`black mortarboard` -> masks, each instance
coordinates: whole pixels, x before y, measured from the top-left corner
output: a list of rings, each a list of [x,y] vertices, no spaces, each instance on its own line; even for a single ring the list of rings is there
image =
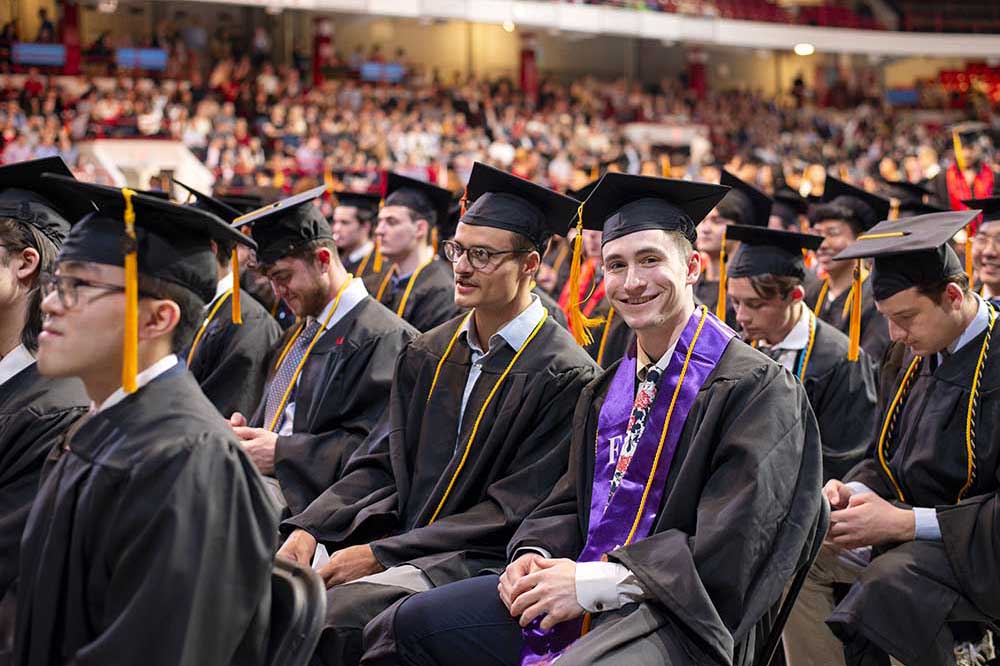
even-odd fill
[[[58,261],[78,261],[124,267],[125,271],[125,290],[126,300],[123,351],[122,385],[127,394],[136,391],[138,331],[138,277],[142,275],[174,284],[189,291],[207,303],[213,299],[217,286],[217,264],[209,240],[256,246],[251,240],[211,213],[122,189],[80,182],[70,177],[47,174],[41,179],[55,191],[68,191],[93,201],[99,209],[71,222],[72,228],[61,249]]]
[[[728,276],[732,278],[765,275],[785,276],[803,279],[805,275],[803,250],[817,250],[823,241],[824,237],[772,229],[765,227],[741,225],[729,225],[726,229],[726,239],[740,241],[740,245],[727,267]]]
[[[986,198],[962,200],[962,203],[969,208],[982,210],[982,217],[980,221],[980,225],[998,221],[1000,221],[1000,196]]]
[[[898,214],[897,219],[911,218],[915,216],[936,213],[948,212],[951,209],[931,203],[926,203],[913,201],[907,202],[900,202],[898,209]]]
[[[540,253],[544,253],[547,242],[553,234],[565,236],[579,205],[579,201],[504,171],[476,162],[473,166],[465,197],[472,202],[459,222],[470,225],[493,227],[518,234],[529,240]]]
[[[808,212],[809,202],[797,192],[785,184],[775,192],[773,199],[773,207],[784,206],[790,209],[797,215],[806,215]]]
[[[147,197],[154,198],[165,201],[170,201],[171,197],[171,193],[163,190],[146,189],[148,190],[135,190],[136,193]]]
[[[43,173],[51,173],[74,178],[63,158],[56,156],[0,166],[0,217],[6,217],[33,226],[59,247],[69,232],[72,222],[95,210],[93,204],[85,197],[81,197],[79,193],[61,191],[50,187],[40,179]]]
[[[583,227],[603,232],[602,244],[635,232],[652,229],[681,232],[692,244],[696,239],[696,226],[724,197],[730,188],[714,184],[610,172],[604,175],[584,204],[583,213]]]
[[[239,217],[232,223],[236,226],[251,225],[253,238],[258,244],[257,258],[259,263],[266,265],[275,262],[308,243],[318,240],[333,240],[332,231],[329,223],[319,208],[311,203],[323,194],[327,187],[323,185],[280,200]]]
[[[237,210],[243,215],[264,206],[264,198],[258,195],[243,194],[241,195],[223,195],[215,196],[215,199]]]
[[[891,206],[889,200],[856,187],[834,177],[828,175],[825,180],[824,191],[822,201],[843,205],[853,211],[863,231],[870,229],[880,222],[888,218]]]
[[[888,195],[899,200],[901,205],[916,202],[923,203],[932,193],[925,185],[912,183],[905,181],[887,181],[883,179]]]
[[[235,208],[213,197],[203,193],[175,179],[172,181],[177,185],[186,190],[194,197],[194,201],[188,204],[196,208],[210,212],[228,223],[232,223],[235,219],[241,215],[241,212]]]
[[[445,223],[448,213],[448,209],[452,199],[452,195],[450,191],[432,184],[395,173],[390,171],[387,175],[384,205],[389,206],[396,205],[405,207],[426,216],[432,228],[439,223]]]
[[[952,125],[951,130],[953,134],[957,134],[962,141],[966,141],[973,140],[984,134],[989,130],[990,126],[984,122],[978,121],[964,121],[959,123]]]
[[[368,211],[373,214],[377,214],[381,201],[381,197],[377,194],[343,191],[334,193],[338,206],[353,207]]]
[[[873,291],[876,300],[884,300],[910,287],[934,284],[949,276],[964,272],[961,262],[949,243],[950,239],[979,215],[980,210],[965,210],[923,215],[907,219],[880,223],[859,237],[857,241],[836,256],[836,260],[874,258],[871,276]]]
[[[721,173],[720,184],[731,188],[724,197],[723,202],[730,202],[740,211],[741,223],[745,225],[766,227],[768,223],[772,206],[771,198],[753,186],[723,169]]]

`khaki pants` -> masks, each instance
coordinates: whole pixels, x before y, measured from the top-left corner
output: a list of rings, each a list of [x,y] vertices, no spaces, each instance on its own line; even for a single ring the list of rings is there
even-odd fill
[[[825,623],[835,607],[833,585],[839,583],[852,584],[864,569],[862,564],[844,560],[839,549],[824,543],[810,571],[784,629],[783,638],[787,666],[844,666],[845,662],[842,644]]]

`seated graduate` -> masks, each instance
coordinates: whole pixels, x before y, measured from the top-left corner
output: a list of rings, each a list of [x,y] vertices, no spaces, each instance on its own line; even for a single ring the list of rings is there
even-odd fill
[[[991,342],[998,313],[970,289],[961,263],[947,241],[980,212],[976,210],[927,215],[876,225],[837,258],[875,257],[871,278],[876,305],[888,322],[892,340],[880,376],[880,421],[868,457],[842,478],[829,481],[824,490],[834,509],[828,537],[784,631],[790,666],[888,663],[888,655],[909,666],[984,663],[992,636],[984,635],[982,623],[1000,620],[1000,573],[997,555],[1000,440],[1000,351]],[[835,606],[833,585],[852,584],[845,598]]]
[[[205,212],[126,191],[45,174],[44,187],[94,201],[100,209],[75,222],[60,252],[55,275],[45,281],[43,307],[46,317],[39,339],[38,370],[48,377],[80,377],[94,406],[51,453],[22,540],[14,664],[260,664],[266,651],[271,568],[278,520],[261,478],[224,421],[175,354],[188,345],[216,288],[215,261],[208,239],[253,243],[219,219]]]
[[[375,234],[383,258],[390,266],[380,275],[370,275],[366,280],[366,285],[376,299],[420,331],[426,332],[458,315],[460,310],[455,304],[452,270],[447,262],[439,258],[431,238],[438,226],[446,221],[452,196],[449,190],[391,172],[386,176],[386,195],[383,207],[379,212]]]
[[[803,250],[815,250],[824,240],[820,237],[769,229],[763,226],[730,225],[726,237],[741,242],[728,267],[728,294],[743,332],[743,338],[794,374],[804,386],[819,425],[823,451],[823,480],[841,477],[863,458],[874,431],[876,414],[876,378],[873,363],[857,342],[816,317],[803,302],[805,269],[803,263]]]
[[[377,194],[348,192],[337,192],[331,225],[334,238],[341,260],[346,270],[357,278],[363,278],[383,272],[383,258],[373,238],[373,234],[382,197]]]
[[[267,377],[269,352],[281,333],[279,325],[266,309],[241,286],[241,264],[236,242],[211,240],[211,245],[216,257],[217,285],[214,297],[207,305],[204,318],[183,358],[205,394],[223,416],[228,417],[235,412],[250,413],[258,403]],[[234,208],[175,180],[176,184],[189,191],[194,200],[190,205],[213,214],[229,224],[242,214]]]
[[[70,228],[67,218],[74,218],[94,209],[89,201],[76,197],[60,197],[41,184],[40,175],[47,171],[71,174],[61,158],[52,157],[0,167],[0,312],[0,601],[0,663],[6,663],[13,626],[14,582],[17,577],[20,541],[29,509],[37,491],[44,461],[51,448],[86,410],[90,403],[82,384],[75,378],[47,378],[39,374],[35,360],[39,334],[42,328],[41,281],[53,271],[57,252]]]
[[[969,208],[982,210],[983,214],[976,233],[972,238],[971,249],[977,292],[980,296],[996,304],[1000,298],[1000,197],[983,198],[963,201]]]
[[[603,250],[609,299],[636,333],[637,345],[582,392],[574,419],[569,469],[548,498],[523,522],[507,548],[511,561],[501,577],[484,575],[413,596],[377,618],[365,632],[371,663],[430,664],[543,664],[558,658],[558,664],[728,664],[763,615],[778,601],[799,560],[820,509],[821,456],[818,430],[805,391],[792,375],[744,343],[703,306],[696,306],[692,291],[702,264],[693,247],[696,223],[723,198],[725,186],[608,173],[584,205],[584,224],[604,228]]]
[[[334,554],[319,570],[329,588],[326,625],[314,660],[322,664],[352,664],[362,657],[362,630],[371,619],[399,598],[504,565],[506,543],[523,518],[547,495],[565,468],[573,409],[578,395],[597,374],[596,366],[563,327],[551,320],[530,287],[551,233],[565,233],[578,203],[513,175],[476,163],[467,188],[471,205],[445,249],[455,268],[455,302],[473,311],[410,342],[398,360],[387,418],[348,464],[345,474],[305,511],[282,524],[285,531],[295,529],[278,554],[308,563],[320,542]]]
[[[249,225],[258,247],[258,270],[270,279],[275,292],[294,312],[300,323],[285,334],[269,356],[270,375],[259,403],[249,422],[243,413],[234,414],[229,421],[280,503],[295,515],[338,479],[347,460],[368,435],[387,407],[396,357],[418,332],[372,298],[361,281],[345,271],[335,247],[330,225],[314,202],[325,191],[322,185],[238,218],[239,225]]]
[[[856,280],[856,262],[838,262],[833,258],[856,240],[858,236],[890,216],[890,200],[855,187],[831,176],[827,176],[822,201],[810,209],[811,231],[825,239],[816,254],[818,263],[823,279],[810,286],[805,300],[819,317],[845,334],[849,334],[851,323],[850,315]],[[875,306],[868,269],[861,265],[860,286],[861,295],[860,344],[876,364],[880,364],[884,353],[890,342],[887,324]]]

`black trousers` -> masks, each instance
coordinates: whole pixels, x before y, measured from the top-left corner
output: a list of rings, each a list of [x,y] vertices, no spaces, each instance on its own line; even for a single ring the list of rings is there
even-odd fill
[[[520,659],[523,641],[520,627],[500,600],[497,593],[498,575],[485,575],[456,582],[408,597],[373,622],[364,633],[366,646],[390,633],[395,639],[388,649],[367,653],[363,662],[366,666],[387,666],[391,664],[404,664],[410,666],[469,666],[518,666]]]

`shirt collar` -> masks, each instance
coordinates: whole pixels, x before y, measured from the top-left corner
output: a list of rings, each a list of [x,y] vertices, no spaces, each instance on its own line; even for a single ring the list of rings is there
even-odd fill
[[[340,321],[343,317],[368,296],[368,292],[364,285],[363,280],[355,277],[344,290],[338,303],[336,298],[332,299],[324,308],[317,319],[320,323],[325,322],[330,314],[335,302],[337,302],[337,307],[336,311],[326,324],[326,330],[330,329]]]
[[[529,306],[501,328],[489,341],[489,352],[496,348],[497,338],[501,339],[516,351],[520,351],[525,344],[535,328],[545,315],[546,311],[538,296],[533,294]],[[481,355],[487,353],[478,346],[478,336],[474,334],[474,316],[468,316],[463,323],[459,333],[465,335],[466,341],[473,350]]]
[[[667,350],[654,364],[651,358],[637,341],[636,346],[636,354],[637,358],[636,369],[636,376],[640,381],[644,382],[649,370],[656,369],[662,374],[665,370],[676,348],[676,340]]]
[[[801,310],[800,315],[796,323],[783,340],[770,347],[775,350],[785,350],[798,351],[804,349],[808,344],[809,339],[812,314],[808,307],[800,303]]]
[[[990,321],[990,307],[986,301],[976,294],[972,294],[978,300],[978,307],[976,315],[962,334],[951,344],[947,348],[949,353],[955,353],[987,329]]]
[[[366,256],[373,251],[374,247],[373,241],[367,241],[356,249],[348,254],[347,258],[350,263],[358,263]]]
[[[178,364],[178,357],[174,354],[169,354],[137,374],[136,379],[137,391],[142,389],[146,385]],[[114,392],[99,406],[92,402],[91,405],[91,413],[98,413],[107,410],[122,401],[128,396],[121,387]]]
[[[4,384],[25,369],[35,362],[35,358],[27,348],[23,345],[19,345],[0,359],[0,385]]]
[[[224,294],[233,288],[234,284],[232,271],[230,272],[218,282],[216,291],[212,301],[213,304],[217,300]]]

